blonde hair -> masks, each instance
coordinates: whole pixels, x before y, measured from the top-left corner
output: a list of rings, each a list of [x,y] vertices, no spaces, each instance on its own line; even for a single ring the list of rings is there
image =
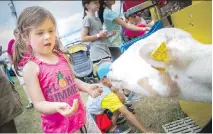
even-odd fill
[[[15,70],[19,76],[18,69],[18,64],[24,56],[24,55],[26,52],[30,52],[31,56],[27,59],[30,60],[33,55],[33,52],[29,45],[25,43],[24,39],[30,38],[29,37],[30,31],[34,28],[38,26],[48,18],[53,21],[52,22],[56,28],[56,23],[55,19],[51,13],[47,10],[44,8],[36,6],[31,6],[33,7],[28,7],[23,10],[18,18],[17,24],[17,28],[13,31],[17,31],[17,36],[15,44],[14,64]],[[55,45],[53,49],[54,54],[55,53],[57,52],[61,52],[64,53],[60,50],[61,46],[61,43],[58,36],[57,35]]]

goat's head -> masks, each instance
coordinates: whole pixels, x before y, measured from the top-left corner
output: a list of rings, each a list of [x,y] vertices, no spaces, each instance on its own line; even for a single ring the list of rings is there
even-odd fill
[[[162,61],[153,59],[151,55],[154,50],[159,46],[158,42],[152,41],[151,40],[149,41],[145,44],[141,45],[141,47],[139,51],[139,54],[141,58],[142,58],[149,64],[153,67],[156,68],[164,69],[166,68],[178,59],[179,56],[178,56],[180,52],[181,51],[177,49],[179,48],[172,47],[167,45],[167,47],[168,61]]]

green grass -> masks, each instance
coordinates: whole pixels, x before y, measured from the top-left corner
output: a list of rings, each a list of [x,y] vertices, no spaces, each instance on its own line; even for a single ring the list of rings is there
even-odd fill
[[[43,132],[41,128],[41,122],[40,113],[35,110],[35,108],[27,110],[26,107],[28,105],[28,101],[25,94],[22,86],[20,86],[18,81],[16,77],[13,77],[13,79],[15,83],[16,89],[18,92],[19,93],[24,111],[22,114],[15,118],[15,121],[18,133],[41,133]],[[85,105],[85,103],[88,95],[87,95],[83,93],[81,95],[84,102]]]
[[[23,88],[19,83],[16,77],[13,77],[13,79],[15,83],[16,89],[18,92],[19,93],[24,111],[21,115],[16,118],[15,117],[15,121],[18,133],[40,133],[42,132],[40,122],[40,116],[39,112],[37,112],[34,108],[32,109],[27,110],[26,107],[28,105],[28,101],[24,92]]]

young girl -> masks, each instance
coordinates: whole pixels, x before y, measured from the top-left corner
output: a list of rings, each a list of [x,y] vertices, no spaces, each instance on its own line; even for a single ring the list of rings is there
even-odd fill
[[[135,31],[147,31],[151,29],[148,27],[138,27],[134,25],[126,23],[125,21],[121,19],[117,13],[112,10],[112,5],[116,4],[115,3],[115,0],[101,0],[100,3],[99,17],[101,21],[104,25],[106,29],[109,33],[113,31],[114,30],[116,31],[116,35],[110,38],[108,38],[110,43],[110,44],[109,48],[113,58],[116,59],[121,55],[120,48],[119,48],[122,42],[122,38],[120,32],[121,27]],[[124,92],[127,98],[129,96],[131,92],[130,91],[125,89]]]
[[[112,5],[116,4],[115,3],[115,0],[101,0],[99,13],[99,17],[101,21],[104,25],[107,31],[110,33],[114,30],[116,31],[116,35],[110,38],[109,37],[110,44],[109,48],[112,55],[112,57],[114,57],[116,59],[121,55],[120,50],[119,48],[122,42],[122,39],[120,33],[120,26],[125,27],[123,28],[129,29],[135,31],[146,31],[150,29],[151,28],[143,27],[138,27],[134,25],[126,23],[125,21],[121,19],[117,13],[112,10]]]
[[[81,41],[84,42],[91,42],[90,52],[90,56],[93,63],[98,63],[102,60],[111,60],[111,55],[108,47],[109,43],[107,39],[115,34],[114,32],[110,35],[109,36],[107,31],[103,31],[102,24],[99,18],[95,16],[95,14],[99,9],[100,6],[99,1],[89,0],[83,0],[82,3],[82,4],[84,8],[84,12],[83,29],[81,35]],[[94,72],[96,72],[95,69]],[[96,68],[98,67],[93,67]]]
[[[69,133],[78,132],[79,129],[82,133],[85,128],[85,111],[80,95],[79,90],[88,93],[91,97],[96,97],[100,95],[102,91],[98,84],[87,84],[75,78],[69,66],[70,64],[67,59],[62,53],[60,49],[60,43],[59,38],[56,33],[56,23],[54,18],[52,14],[44,8],[40,7],[33,6],[25,9],[20,15],[18,19],[17,26],[19,33],[16,43],[15,48],[15,68],[17,69],[18,63],[22,62],[26,62],[23,69],[23,74],[24,80],[26,84],[27,89],[32,99],[35,109],[41,113],[42,123],[42,128],[45,133]],[[21,58],[24,55],[30,58]],[[20,61],[20,59],[24,59],[25,61]]]
[[[141,23],[141,17],[139,15],[135,14],[128,16],[125,15],[125,18],[128,24],[132,24],[138,27],[150,27],[151,29],[151,24]],[[124,28],[124,30],[125,36],[126,36],[130,39],[137,38],[135,37],[141,36],[148,32],[149,31],[135,31]]]

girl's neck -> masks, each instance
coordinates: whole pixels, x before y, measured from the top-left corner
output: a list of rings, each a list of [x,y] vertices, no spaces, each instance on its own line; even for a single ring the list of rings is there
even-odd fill
[[[59,59],[57,55],[53,53],[49,54],[45,54],[35,53],[35,55],[34,56],[41,61],[45,63],[51,64],[55,64],[58,63]]]
[[[55,54],[54,53],[46,54],[38,53],[34,53],[34,56],[38,58],[47,59],[51,59],[51,56],[52,58]]]
[[[112,5],[106,5],[106,8],[108,8],[112,10]]]
[[[88,11],[87,14],[89,16],[95,16],[95,12],[93,11]]]

